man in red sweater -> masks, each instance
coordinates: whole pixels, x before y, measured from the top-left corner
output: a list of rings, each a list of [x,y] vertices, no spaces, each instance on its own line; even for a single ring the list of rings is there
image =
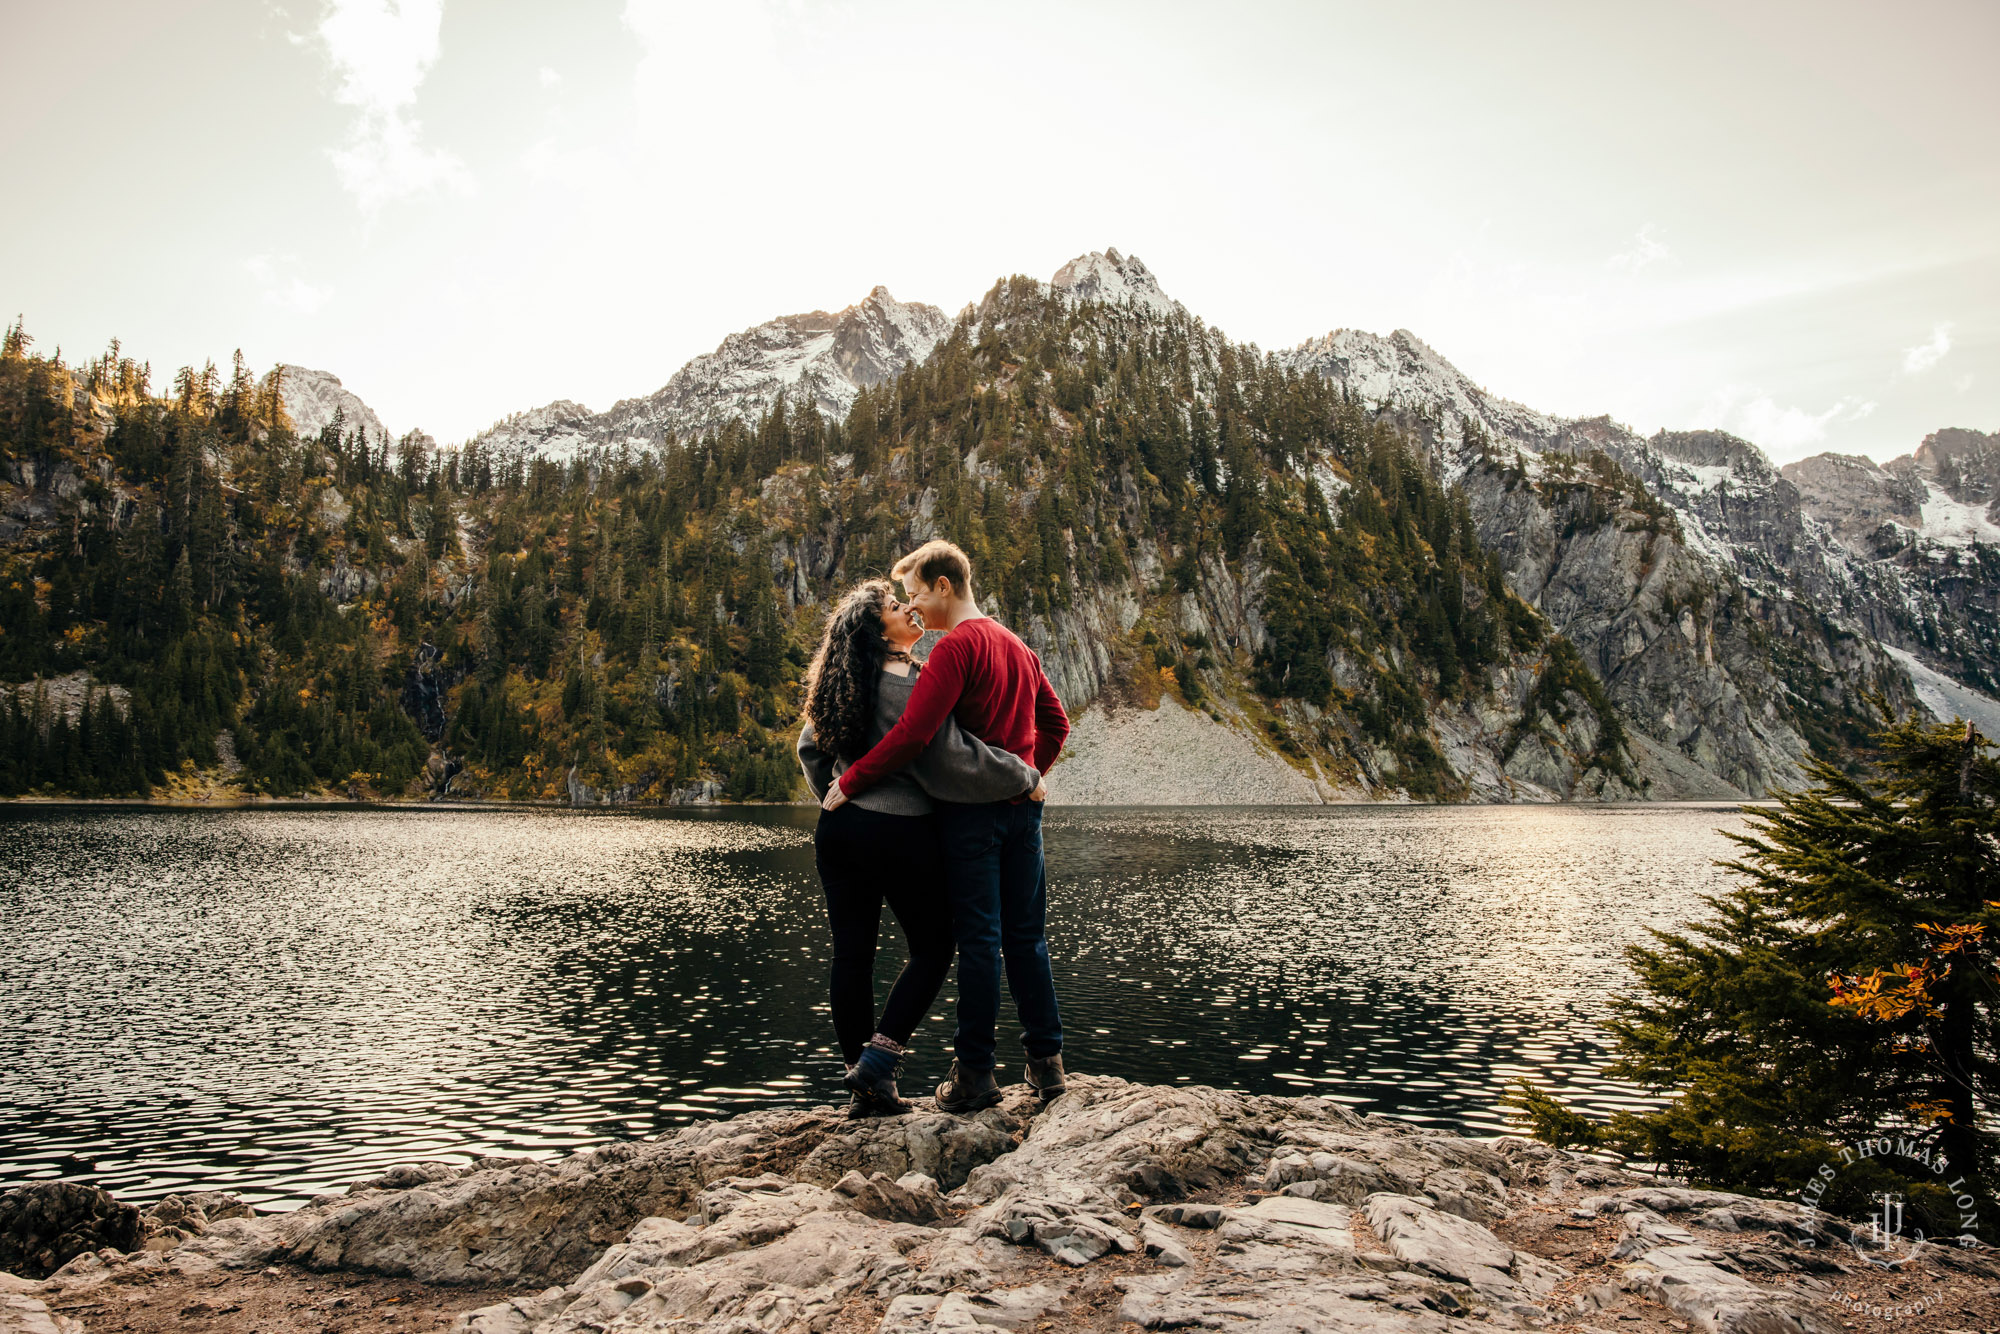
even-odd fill
[[[936,802],[959,955],[956,1054],[949,1079],[936,1092],[940,1108],[957,1114],[993,1105],[1002,1097],[994,1075],[1002,961],[1023,1029],[1027,1081],[1045,1101],[1063,1092],[1062,1034],[1046,939],[1046,885],[1041,828],[1043,785],[1026,798],[978,805]],[[1035,654],[1013,633],[980,612],[972,596],[970,562],[960,547],[935,539],[906,556],[893,569],[926,627],[948,631],[931,652],[901,718],[879,743],[845,771],[827,793],[824,806],[829,811],[911,762],[951,715],[961,728],[1047,772],[1069,732],[1069,721]]]

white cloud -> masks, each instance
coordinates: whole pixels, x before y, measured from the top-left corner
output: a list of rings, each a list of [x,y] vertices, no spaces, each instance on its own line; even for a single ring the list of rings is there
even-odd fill
[[[1970,372],[1955,379],[1953,383],[1955,391],[1960,394],[1964,394],[1970,390],[1975,382],[1975,376]]]
[[[333,70],[341,78],[334,99],[356,110],[346,146],[329,152],[342,184],[371,215],[386,203],[442,185],[462,190],[470,187],[470,175],[456,155],[422,144],[420,123],[409,113],[419,88],[438,55],[443,0],[330,0],[317,32]]]
[[[252,277],[265,303],[308,315],[314,314],[334,295],[331,288],[312,284],[292,270],[297,263],[296,256],[261,253],[244,260],[244,269]]]
[[[810,100],[804,85],[813,73],[797,78],[782,58],[777,24],[762,0],[735,0],[721,5],[703,0],[627,0],[620,17],[642,46],[633,86],[643,134],[678,160],[730,167],[728,178],[738,182],[757,179],[740,162],[740,145],[767,135],[798,135]],[[701,133],[702,126],[727,124],[729,133]]]
[[[539,84],[544,88],[552,88],[561,82],[561,74],[551,67],[543,66],[538,71]]]
[[[1655,234],[1656,229],[1652,223],[1646,223],[1636,234],[1631,247],[1609,258],[1605,266],[1614,272],[1636,274],[1653,263],[1671,256],[1672,252]]]
[[[1864,419],[1874,413],[1878,404],[1846,396],[1819,413],[1795,406],[1780,405],[1767,393],[1750,394],[1734,387],[1717,392],[1701,407],[1699,421],[1712,424],[1752,442],[1772,454],[1782,454],[1825,440],[1829,427],[1837,423]]]
[[[1915,375],[1924,373],[1935,367],[1948,353],[1953,345],[1950,333],[1953,326],[1947,322],[1934,326],[1931,339],[1926,343],[1904,349],[1902,368],[1905,374]]]

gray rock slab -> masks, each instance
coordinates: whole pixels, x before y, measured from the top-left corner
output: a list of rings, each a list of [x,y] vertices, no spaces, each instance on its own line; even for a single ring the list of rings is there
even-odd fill
[[[560,1312],[534,1327],[536,1334],[576,1334],[609,1330],[717,1334],[745,1329],[805,1328],[826,1321],[856,1295],[906,1289],[911,1273],[905,1255],[932,1235],[929,1230],[877,1220],[849,1209],[809,1212],[783,1233],[756,1246],[727,1251],[691,1265],[644,1270],[576,1291]]]
[[[912,1172],[894,1181],[879,1172],[865,1177],[858,1171],[851,1171],[834,1184],[835,1192],[848,1198],[859,1211],[879,1218],[926,1225],[935,1224],[951,1216],[934,1179],[921,1173]]]
[[[610,1145],[553,1163],[495,1159],[454,1170],[423,1163],[384,1174],[354,1196],[329,1198],[273,1220],[271,1227],[241,1238],[234,1258],[239,1264],[296,1263],[308,1268],[404,1275],[439,1284],[567,1280],[586,1268],[642,1218],[681,1216],[704,1185],[777,1167],[806,1183],[831,1187],[851,1172],[897,1179],[918,1171],[938,1181],[962,1180],[973,1166],[1010,1150],[1030,1101],[1018,1092],[1010,1101],[970,1119],[931,1113],[849,1122],[832,1109],[769,1111],[688,1127],[658,1140]]]
[[[1280,1120],[1274,1127],[1277,1146],[1252,1183],[1265,1189],[1356,1206],[1373,1193],[1426,1195],[1442,1209],[1483,1223],[1504,1216],[1513,1205],[1510,1187],[1539,1188],[1546,1185],[1554,1150],[1544,1154],[1523,1148],[1511,1136],[1489,1142],[1444,1135],[1418,1127],[1316,1116]]]
[[[1721,1267],[1717,1253],[1704,1247],[1664,1246],[1649,1251],[1643,1258],[1625,1267],[1620,1284],[1628,1290],[1648,1297],[1710,1334],[1842,1334],[1844,1323],[1832,1309],[1799,1293],[1760,1285]]]
[[[1195,1276],[1180,1270],[1169,1276],[1121,1279],[1120,1317],[1150,1331],[1199,1327],[1262,1334],[1453,1334],[1492,1327],[1459,1318],[1426,1305],[1422,1288],[1406,1288],[1382,1278],[1309,1276],[1276,1283],[1261,1277]]]
[[[1510,1247],[1480,1224],[1403,1195],[1373,1195],[1364,1203],[1368,1220],[1398,1260],[1418,1269],[1469,1286],[1480,1302],[1509,1321],[1535,1322],[1546,1318],[1546,1312],[1534,1304],[1567,1275],[1560,1266]]]
[[[1181,1267],[1192,1263],[1193,1255],[1169,1227],[1149,1219],[1141,1227],[1141,1240],[1146,1253],[1160,1264],[1167,1267]]]
[[[84,1326],[74,1318],[54,1314],[41,1299],[21,1293],[0,1292],[0,1334],[83,1334]]]
[[[1067,1285],[1045,1283],[978,1293],[955,1291],[942,1295],[906,1294],[890,1303],[876,1334],[943,1334],[947,1331],[1014,1330],[1031,1327],[1049,1312],[1061,1306],[1069,1290]]]
[[[1035,1251],[1025,1249],[999,1236],[978,1236],[963,1228],[941,1230],[925,1246],[926,1261],[913,1286],[920,1292],[939,1294],[956,1289],[980,1291],[1029,1283],[1045,1269],[1045,1260]]]
[[[1233,1209],[1217,1234],[1216,1263],[1242,1274],[1298,1277],[1328,1271],[1349,1271],[1358,1268],[1351,1229],[1351,1213],[1347,1207],[1291,1197],[1273,1196],[1247,1208]]]
[[[1590,1196],[1579,1202],[1576,1212],[1583,1215],[1649,1215],[1663,1224],[1670,1215],[1683,1223],[1719,1232],[1779,1232],[1799,1240],[1812,1240],[1820,1244],[1845,1238],[1849,1229],[1839,1220],[1806,1210],[1795,1201],[1762,1199],[1733,1193],[1679,1187],[1647,1186]],[[1627,1224],[1628,1234],[1637,1228]]]
[[[1066,1093],[1038,1115],[1018,1149],[971,1172],[959,1196],[972,1203],[987,1203],[1016,1187],[1038,1188],[1050,1176],[1090,1184],[1117,1206],[1145,1197],[1184,1195],[1234,1178],[1265,1151],[1255,1135],[1272,1120],[1271,1100],[1200,1087],[1148,1087],[1100,1077],[1073,1076]]]
[[[1445,1277],[1469,1281],[1473,1274],[1494,1271],[1505,1273],[1512,1266],[1513,1250],[1482,1226],[1452,1214],[1441,1212],[1422,1202],[1406,1196],[1390,1194],[1370,1195],[1365,1204],[1367,1219],[1398,1259]]]

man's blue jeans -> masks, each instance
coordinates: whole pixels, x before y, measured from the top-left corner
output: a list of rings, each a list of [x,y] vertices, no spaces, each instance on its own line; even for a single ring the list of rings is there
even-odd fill
[[[1042,803],[1030,801],[969,805],[938,801],[937,816],[945,858],[945,874],[959,953],[956,1054],[962,1070],[979,1071],[994,1068],[1002,963],[1022,1027],[1023,1046],[1030,1057],[1045,1058],[1062,1050],[1062,1033],[1046,938],[1046,889],[1041,828]]]

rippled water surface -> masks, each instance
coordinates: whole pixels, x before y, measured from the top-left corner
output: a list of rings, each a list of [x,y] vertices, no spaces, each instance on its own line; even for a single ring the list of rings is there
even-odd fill
[[[188,811],[10,807],[0,819],[0,1186],[56,1176],[92,1180],[132,1200],[212,1185],[281,1207],[399,1161],[503,1153],[543,1155],[776,1102],[832,1102],[840,1093],[822,987],[829,952],[811,854],[809,808],[649,814],[441,810]],[[1724,886],[1733,807],[1050,810],[1051,936],[1073,1071],[1331,1095],[1359,1106],[1489,1134],[1505,1124],[1494,1097],[1518,1075],[1532,1074],[1601,1109],[1633,1102],[1635,1092],[1597,1077],[1606,994],[1627,984],[1622,947],[1704,911],[1699,894]],[[905,1089],[925,1089],[949,1062],[951,983],[917,1038]],[[901,953],[891,938],[877,973],[885,984]],[[1003,1028],[1002,1064],[1018,1063]]]

